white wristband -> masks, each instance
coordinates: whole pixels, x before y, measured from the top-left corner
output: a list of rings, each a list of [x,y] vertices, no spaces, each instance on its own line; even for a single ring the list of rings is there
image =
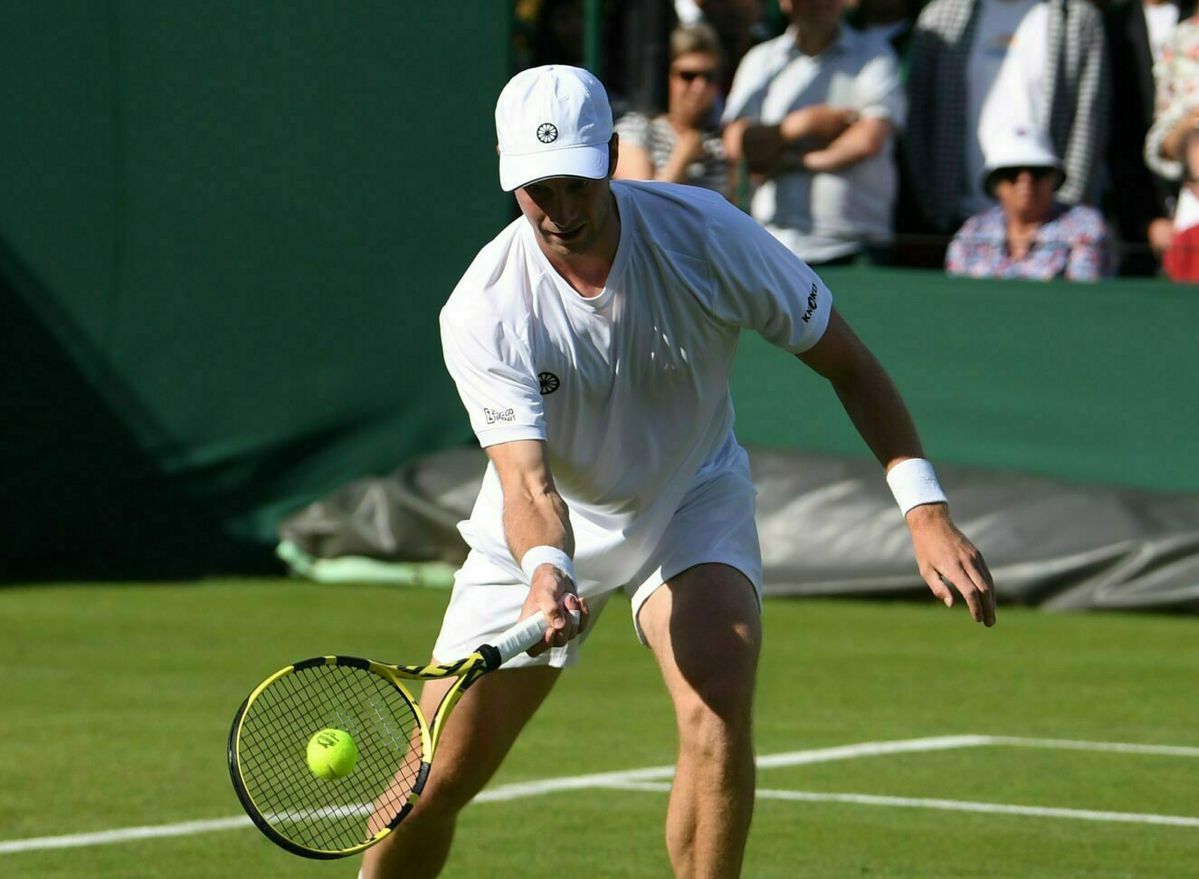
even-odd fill
[[[947,498],[939,484],[932,466],[928,460],[915,458],[905,460],[892,467],[886,475],[886,480],[904,516],[910,509],[923,504],[947,502]]]
[[[571,557],[562,550],[556,547],[547,545],[539,545],[528,550],[521,559],[521,567],[527,579],[531,582],[534,573],[541,564],[550,564],[562,571],[574,583],[575,577]]]

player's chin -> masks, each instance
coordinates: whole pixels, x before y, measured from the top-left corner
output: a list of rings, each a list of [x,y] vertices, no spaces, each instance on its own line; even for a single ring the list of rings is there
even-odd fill
[[[543,237],[550,246],[569,252],[584,249],[588,239],[586,232],[587,228],[585,224],[563,232],[547,230],[542,230]]]

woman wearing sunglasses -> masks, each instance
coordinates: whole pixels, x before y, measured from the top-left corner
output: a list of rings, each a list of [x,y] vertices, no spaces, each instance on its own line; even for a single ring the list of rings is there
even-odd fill
[[[621,118],[615,127],[620,139],[619,162],[614,176],[619,179],[656,180],[702,186],[728,195],[728,169],[719,128],[719,84],[722,72],[722,52],[716,32],[704,23],[675,29],[670,38],[671,58],[667,112],[656,116],[632,113]]]
[[[1055,192],[1066,179],[1061,160],[1054,154],[1044,133],[1029,127],[1019,127],[1000,136],[988,147],[983,182],[985,191],[999,202],[996,206],[970,217],[955,234],[945,259],[948,274],[981,278],[1014,278],[1038,280],[1061,278],[1076,281],[1095,281],[1111,273],[1112,262],[1108,232],[1101,215],[1094,207],[1065,205],[1055,200]]]

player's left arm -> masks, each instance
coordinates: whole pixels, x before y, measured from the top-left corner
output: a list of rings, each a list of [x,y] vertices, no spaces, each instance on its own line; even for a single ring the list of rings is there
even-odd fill
[[[918,434],[905,402],[884,368],[834,308],[824,334],[816,344],[798,356],[800,360],[829,381],[857,430],[888,473],[903,461],[925,457]],[[995,598],[992,578],[982,554],[951,520],[947,503],[923,503],[910,509],[906,516],[920,573],[932,592],[948,606],[953,605],[953,587],[964,599],[974,620],[990,626],[995,623]]]

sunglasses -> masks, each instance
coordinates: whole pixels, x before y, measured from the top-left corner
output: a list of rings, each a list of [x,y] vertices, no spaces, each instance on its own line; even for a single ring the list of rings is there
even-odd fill
[[[1034,180],[1040,180],[1056,175],[1057,171],[1054,167],[1038,166],[1034,167],[1026,166],[1019,166],[997,169],[994,173],[995,180],[1012,183],[1016,182],[1022,173],[1028,172]]]
[[[708,83],[714,83],[717,78],[717,71],[709,69],[707,70],[677,70],[673,71],[674,75],[687,83],[691,83],[698,78],[703,80]]]

